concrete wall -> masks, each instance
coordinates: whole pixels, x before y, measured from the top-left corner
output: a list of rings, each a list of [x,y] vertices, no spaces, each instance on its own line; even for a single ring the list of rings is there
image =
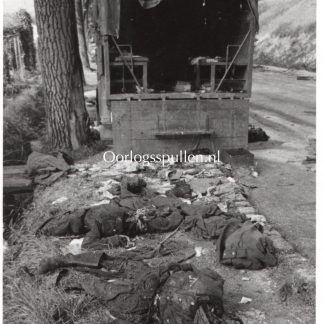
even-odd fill
[[[208,148],[212,150],[235,148],[247,148],[248,140],[248,126],[249,100],[237,100],[156,100],[134,101],[111,101],[114,153],[119,154],[128,154],[131,150],[138,154],[178,154],[180,150],[192,150],[200,139],[200,148]]]

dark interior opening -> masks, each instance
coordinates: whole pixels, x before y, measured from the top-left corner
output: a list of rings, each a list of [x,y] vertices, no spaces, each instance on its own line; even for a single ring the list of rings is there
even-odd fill
[[[157,91],[173,91],[174,86],[177,81],[191,82],[194,90],[194,67],[190,63],[194,57],[204,56],[213,58],[217,56],[222,60],[226,60],[227,45],[239,45],[250,28],[249,19],[250,10],[246,0],[163,0],[157,7],[150,9],[143,9],[137,0],[121,0],[120,36],[116,43],[131,45],[133,54],[149,58],[148,81],[149,87]],[[247,51],[243,48],[238,59],[242,64],[229,72],[228,78],[240,80],[244,78],[249,60]],[[122,78],[131,78],[127,68],[110,70],[112,80]],[[201,71],[201,78],[209,80],[210,69],[203,67]],[[221,79],[226,68],[216,69],[216,79]],[[237,48],[231,48],[229,52],[229,58],[233,57]],[[117,54],[116,49],[111,48],[111,61]],[[233,90],[232,85],[229,90],[225,82],[221,90],[226,91]],[[112,92],[120,92],[120,86],[116,85]],[[141,70],[135,71],[136,75],[141,79]],[[131,85],[125,92],[132,92]],[[244,88],[244,83],[237,90]]]

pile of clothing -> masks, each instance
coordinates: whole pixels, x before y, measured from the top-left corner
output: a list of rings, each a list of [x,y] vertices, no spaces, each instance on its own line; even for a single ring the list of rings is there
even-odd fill
[[[270,238],[263,234],[263,228],[259,223],[253,224],[249,222],[241,223],[235,220],[231,220],[223,229],[217,242],[217,246],[218,258],[221,264],[233,267],[239,269],[243,269],[258,270],[267,267],[273,267],[277,265],[276,251]]]
[[[62,152],[56,152],[51,155],[37,152],[32,152],[28,157],[26,165],[26,170],[28,174],[34,178],[34,183],[49,186],[57,180],[64,175],[70,170],[70,166],[74,163],[71,157],[69,157],[66,153]]]
[[[51,218],[41,225],[37,233],[47,235],[57,236],[72,235],[86,235],[82,243],[82,248],[97,250],[104,250],[108,248],[125,247],[129,244],[129,238],[148,233],[159,233],[170,232],[178,229],[188,233],[194,240],[217,240],[219,260],[223,265],[231,265],[237,268],[258,269],[269,266],[275,266],[277,261],[271,240],[263,234],[263,228],[260,224],[250,222],[245,216],[230,209],[224,208],[218,203],[212,203],[198,202],[194,204],[188,204],[172,192],[167,196],[156,195],[146,188],[146,182],[138,176],[132,177],[124,176],[120,183],[120,188],[113,188],[121,194],[109,203],[67,212],[59,216]],[[218,191],[225,185],[221,184],[215,187]],[[178,189],[175,185],[175,192],[178,193]],[[226,194],[226,190],[221,191]]]
[[[39,273],[43,275],[58,270],[56,286],[67,291],[83,291],[87,294],[95,297],[105,305],[114,319],[111,323],[156,323],[172,323],[176,324],[199,323],[203,324],[222,323],[223,310],[223,289],[224,281],[220,275],[208,268],[199,269],[188,263],[174,262],[158,267],[149,267],[143,260],[150,257],[150,248],[133,251],[127,251],[114,258],[104,253],[90,252],[75,256],[70,255],[48,258],[42,261],[39,268]],[[178,253],[175,249],[169,249],[167,245],[160,252],[160,256],[170,253]]]
[[[37,234],[57,236],[84,236],[81,247],[86,253],[79,249],[76,255],[70,254],[60,255],[42,260],[39,267],[39,274],[45,276],[50,273],[57,275],[55,284],[66,291],[81,291],[100,300],[109,310],[111,323],[126,323],[223,324],[227,323],[223,305],[223,289],[224,281],[218,273],[208,268],[198,269],[187,261],[196,256],[194,248],[185,240],[170,241],[170,237],[179,231],[191,237],[192,241],[211,240],[216,243],[215,260],[220,264],[238,269],[247,269],[256,270],[277,265],[276,252],[271,241],[263,232],[263,225],[238,212],[237,202],[245,202],[244,193],[230,176],[224,176],[224,172],[213,165],[204,164],[203,168],[156,170],[157,183],[169,182],[170,188],[162,194],[152,189],[150,181],[137,174],[111,178],[105,185],[104,190],[110,193],[109,202],[55,214],[38,227]],[[136,240],[136,246],[129,249],[132,239],[139,235],[160,233],[171,232],[156,246],[141,246],[144,241]],[[118,251],[118,257],[111,248],[125,248]],[[155,235],[147,235],[148,239],[156,239]]]

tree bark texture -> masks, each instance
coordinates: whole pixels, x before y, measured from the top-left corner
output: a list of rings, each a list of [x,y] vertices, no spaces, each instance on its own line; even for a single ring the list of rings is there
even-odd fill
[[[88,133],[87,123],[88,119],[88,115],[85,106],[82,77],[82,66],[78,46],[74,0],[34,0],[37,26],[39,37],[39,55],[42,71],[47,107],[47,117],[48,134],[50,142],[53,148],[76,149],[82,145],[87,143]]]
[[[84,68],[90,69],[90,64],[88,55],[88,51],[85,32],[84,23],[84,15],[83,11],[82,0],[75,0],[76,14],[77,27],[79,44],[79,49],[82,63]]]

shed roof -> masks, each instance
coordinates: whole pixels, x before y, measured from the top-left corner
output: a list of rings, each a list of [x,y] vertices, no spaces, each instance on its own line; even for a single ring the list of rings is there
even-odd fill
[[[107,1],[108,17],[102,17],[107,20],[107,29],[109,34],[118,37],[119,33],[120,15],[120,4],[121,0],[100,0],[103,1]],[[258,31],[259,23],[258,4],[258,0],[246,0],[255,18],[257,29]],[[163,0],[138,0],[141,5],[144,9],[150,9],[155,7],[159,5]],[[103,11],[102,14],[106,14]]]
[[[143,8],[148,9],[154,8],[156,6],[160,4],[163,0],[139,0],[139,1]],[[258,0],[247,0],[251,9],[253,13],[256,18],[257,24],[258,22]]]

